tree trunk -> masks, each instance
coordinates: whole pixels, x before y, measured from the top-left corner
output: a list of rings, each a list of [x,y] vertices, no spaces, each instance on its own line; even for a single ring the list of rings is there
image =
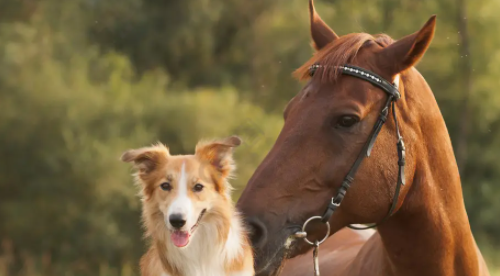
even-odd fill
[[[472,74],[469,39],[467,24],[466,0],[457,0],[457,26],[459,38],[459,52],[460,56],[459,67],[459,72],[462,83],[463,90],[461,106],[461,112],[459,124],[459,129],[457,141],[457,161],[460,172],[463,172],[467,159],[467,147],[469,130],[470,114],[470,95],[472,91]]]

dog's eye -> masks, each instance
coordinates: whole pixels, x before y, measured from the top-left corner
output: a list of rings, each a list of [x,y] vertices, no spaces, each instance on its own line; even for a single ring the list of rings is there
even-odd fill
[[[202,191],[204,187],[203,185],[198,183],[199,184],[196,184],[193,188],[194,191],[196,192],[200,192]]]
[[[170,183],[166,182],[165,182],[161,184],[160,187],[162,190],[167,191],[171,191],[172,189],[172,187]]]

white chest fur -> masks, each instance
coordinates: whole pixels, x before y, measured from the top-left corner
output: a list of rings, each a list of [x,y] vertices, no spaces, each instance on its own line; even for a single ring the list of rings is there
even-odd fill
[[[171,265],[175,267],[185,276],[251,276],[251,273],[241,272],[226,274],[225,269],[226,265],[236,259],[243,257],[243,249],[241,241],[242,230],[237,217],[234,216],[227,240],[221,243],[217,238],[219,229],[214,225],[207,223],[199,226],[189,245],[185,248],[178,248],[169,242],[167,246],[168,253],[167,257]],[[167,273],[165,276],[169,276]]]

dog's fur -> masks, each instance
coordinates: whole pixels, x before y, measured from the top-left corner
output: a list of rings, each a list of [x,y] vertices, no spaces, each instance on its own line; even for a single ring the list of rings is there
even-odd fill
[[[137,170],[136,181],[140,186],[143,205],[143,218],[146,235],[152,242],[149,251],[141,258],[141,276],[247,276],[254,275],[252,251],[239,215],[236,211],[230,196],[231,186],[227,181],[234,169],[232,150],[242,142],[238,137],[233,136],[220,141],[206,142],[199,142],[194,155],[170,155],[168,148],[160,144],[149,147],[126,151],[120,159],[125,162],[133,162]],[[176,229],[190,234],[187,245],[183,247],[175,244],[173,236]],[[174,227],[169,219],[173,213],[182,214],[187,223],[179,229]],[[201,191],[195,191],[197,183],[204,186]],[[171,190],[162,189],[167,181]]]

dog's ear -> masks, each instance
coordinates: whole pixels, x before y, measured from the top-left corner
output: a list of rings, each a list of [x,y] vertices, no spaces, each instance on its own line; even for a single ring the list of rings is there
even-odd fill
[[[133,162],[137,172],[135,175],[137,184],[141,184],[142,190],[143,199],[148,200],[150,199],[154,190],[154,186],[152,185],[155,175],[151,173],[159,166],[166,164],[167,160],[170,155],[167,147],[159,143],[150,147],[146,147],[138,149],[132,149],[127,151],[123,153],[120,159],[124,162]]]
[[[138,149],[132,149],[127,151],[123,153],[120,159],[124,162],[133,162],[135,167],[138,168],[139,176],[147,174],[154,170],[160,164],[164,163],[167,159],[169,155],[168,148],[161,144],[158,144],[151,147],[146,147]]]
[[[221,140],[208,142],[199,142],[196,147],[196,157],[200,159],[204,163],[206,162],[213,166],[214,169],[219,172],[221,177],[225,178],[229,176],[234,169],[234,162],[232,157],[233,149],[241,144],[242,142],[240,138],[236,136],[232,136]]]

